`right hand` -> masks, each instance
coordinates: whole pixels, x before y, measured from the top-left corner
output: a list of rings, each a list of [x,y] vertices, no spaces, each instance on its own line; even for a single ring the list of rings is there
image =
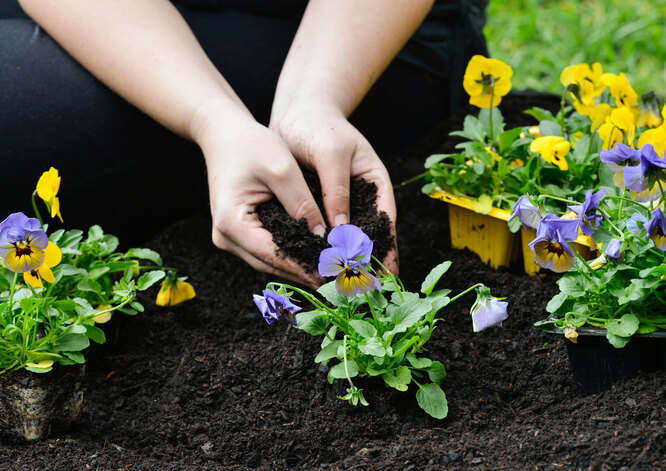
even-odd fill
[[[207,163],[211,210],[213,221],[212,240],[218,248],[232,252],[256,269],[316,288],[322,284],[322,279],[315,273],[307,273],[297,262],[276,256],[277,247],[273,241],[271,233],[265,229],[259,220],[255,210],[258,205],[276,197],[290,216],[296,219],[306,217],[311,231],[323,236],[326,226],[321,213],[306,183],[298,164],[283,141],[277,134],[253,120],[249,113],[240,113],[232,118],[212,119],[198,130],[196,140],[202,149]]]

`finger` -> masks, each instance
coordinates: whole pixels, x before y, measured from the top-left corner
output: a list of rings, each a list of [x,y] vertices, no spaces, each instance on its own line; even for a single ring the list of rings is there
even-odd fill
[[[285,158],[280,158],[264,178],[264,182],[278,199],[288,214],[295,219],[305,218],[308,222],[309,229],[314,233],[323,237],[326,225],[320,210],[315,201],[298,164],[289,153]]]
[[[315,288],[319,287],[323,280],[314,273],[307,273],[296,261],[276,256],[277,247],[272,239],[272,235],[260,225],[244,225],[237,229],[227,231],[227,236],[214,228],[213,233],[213,240],[216,246],[232,253],[239,257],[255,269],[273,275],[279,276],[289,280]],[[233,237],[228,236],[233,233]]]
[[[332,226],[350,223],[350,166],[351,156],[348,149],[336,144],[324,145],[312,150],[311,160],[316,163],[316,168],[321,184],[324,207],[327,219]]]

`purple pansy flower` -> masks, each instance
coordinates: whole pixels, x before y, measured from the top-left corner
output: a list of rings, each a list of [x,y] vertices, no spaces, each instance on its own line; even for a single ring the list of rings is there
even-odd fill
[[[620,259],[622,254],[621,251],[622,245],[622,241],[614,238],[609,241],[609,242],[604,252],[605,255],[616,260]]]
[[[623,173],[626,166],[639,161],[638,151],[622,143],[618,143],[609,151],[603,150],[600,154],[600,160],[608,165],[609,168],[615,173],[614,178],[614,182],[618,187],[623,188],[625,184],[624,182]]]
[[[638,193],[638,197],[639,201],[652,201],[656,199],[661,195],[657,183],[657,179],[666,184],[666,159],[658,156],[651,144],[645,144],[638,152],[638,165],[625,167],[624,172],[624,182],[629,189]]]
[[[528,196],[524,195],[521,196],[513,207],[514,212],[510,218],[509,221],[517,217],[522,224],[527,228],[537,230],[541,217],[539,209],[535,206],[532,203]]]
[[[573,267],[575,261],[575,257],[569,243],[578,237],[579,221],[576,219],[561,219],[554,215],[549,213],[541,221],[537,230],[537,237],[528,245],[535,252],[535,260],[538,265],[558,273],[566,272]]]
[[[653,242],[656,248],[662,251],[666,251],[666,219],[661,209],[658,208],[652,211],[653,218],[648,221],[644,226],[648,236]]]
[[[647,218],[640,213],[636,211],[626,223],[626,229],[638,237],[643,229],[644,225],[647,221]],[[639,222],[641,223],[639,226]]]
[[[367,265],[370,261],[373,247],[373,243],[365,233],[358,227],[350,224],[335,226],[329,234],[327,240],[332,247],[323,250],[320,255],[318,270],[322,277],[336,276],[336,290],[341,294],[348,296],[364,293],[375,289],[380,290],[381,286],[378,280],[367,271]]]
[[[591,189],[587,191],[584,203],[581,205],[577,205],[569,206],[569,208],[578,215],[578,219],[580,223],[580,229],[585,235],[590,236],[594,234],[593,228],[595,228],[600,225],[603,218],[601,214],[597,211],[601,199],[606,195],[606,189],[602,189],[596,193],[593,193]]]
[[[296,325],[296,321],[295,314],[302,310],[301,308],[292,303],[289,298],[270,290],[264,290],[261,296],[255,294],[253,297],[256,305],[259,309],[266,322],[270,325],[284,317],[291,323]]]
[[[491,296],[487,288],[483,287],[478,290],[477,299],[470,311],[473,323],[473,331],[478,332],[492,326],[497,325],[508,318],[507,307],[509,302],[497,300],[498,298]]]
[[[39,267],[43,263],[45,256],[44,250],[49,244],[48,236],[41,228],[39,220],[35,218],[29,218],[20,212],[11,214],[0,225],[0,254],[6,267],[16,273],[23,273]]]

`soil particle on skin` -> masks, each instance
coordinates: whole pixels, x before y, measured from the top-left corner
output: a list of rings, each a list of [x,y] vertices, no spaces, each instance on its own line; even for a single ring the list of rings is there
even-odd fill
[[[358,379],[370,406],[356,408],[336,398],[345,394],[346,383],[327,384],[325,369],[313,362],[322,341],[283,323],[266,325],[251,299],[273,278],[257,272],[233,256],[217,250],[209,239],[210,221],[205,218],[186,218],[143,245],[161,252],[166,265],[179,267],[197,289],[195,300],[169,309],[152,306],[155,293],[140,294],[147,311],[135,317],[117,316],[104,326],[108,343],[91,348],[85,381],[86,395],[83,411],[74,429],[31,444],[7,435],[0,435],[0,469],[7,470],[433,470],[524,469],[539,470],[666,469],[666,372],[642,373],[634,379],[619,382],[610,390],[597,395],[581,396],[572,381],[564,341],[532,327],[546,315],[545,305],[557,291],[554,276],[531,278],[516,269],[494,271],[469,252],[450,249],[446,204],[422,195],[419,182],[397,190],[397,244],[400,250],[400,276],[407,288],[416,291],[431,268],[446,259],[454,263],[439,285],[456,293],[478,281],[488,285],[495,296],[508,298],[510,317],[501,326],[473,334],[469,311],[475,296],[467,295],[447,307],[428,345],[427,357],[443,362],[448,374],[443,386],[450,404],[446,420],[432,419],[417,407],[414,387],[403,393],[384,387],[377,381]],[[426,156],[453,150],[448,131],[461,128],[462,114],[441,125],[409,152],[386,161],[395,184],[422,171]],[[522,110],[534,105],[555,109],[560,101],[551,97],[512,95],[501,102],[505,118],[512,126],[534,123]],[[288,224],[277,217],[266,224]]]

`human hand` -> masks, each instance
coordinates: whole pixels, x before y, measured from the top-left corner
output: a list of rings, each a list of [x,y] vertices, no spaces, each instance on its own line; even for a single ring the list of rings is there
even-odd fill
[[[256,269],[313,287],[321,285],[322,280],[315,273],[306,273],[302,267],[292,260],[279,257],[275,254],[277,249],[270,233],[263,227],[254,210],[259,205],[276,196],[291,218],[307,218],[311,231],[323,236],[325,229],[325,223],[320,211],[308,188],[298,164],[283,141],[277,134],[253,120],[249,113],[241,113],[236,116],[213,120],[197,131],[196,140],[202,148],[207,163],[211,210],[213,221],[212,240],[217,247],[232,252]]]
[[[274,104],[270,127],[280,136],[301,165],[316,172],[321,183],[325,213],[331,226],[349,223],[350,180],[360,178],[377,184],[377,210],[386,212],[390,220],[392,233],[395,237],[396,208],[392,186],[388,172],[370,144],[357,129],[350,124],[340,109],[311,97],[307,99],[278,99]],[[386,257],[383,264],[394,273],[398,274],[398,257],[396,247]]]

